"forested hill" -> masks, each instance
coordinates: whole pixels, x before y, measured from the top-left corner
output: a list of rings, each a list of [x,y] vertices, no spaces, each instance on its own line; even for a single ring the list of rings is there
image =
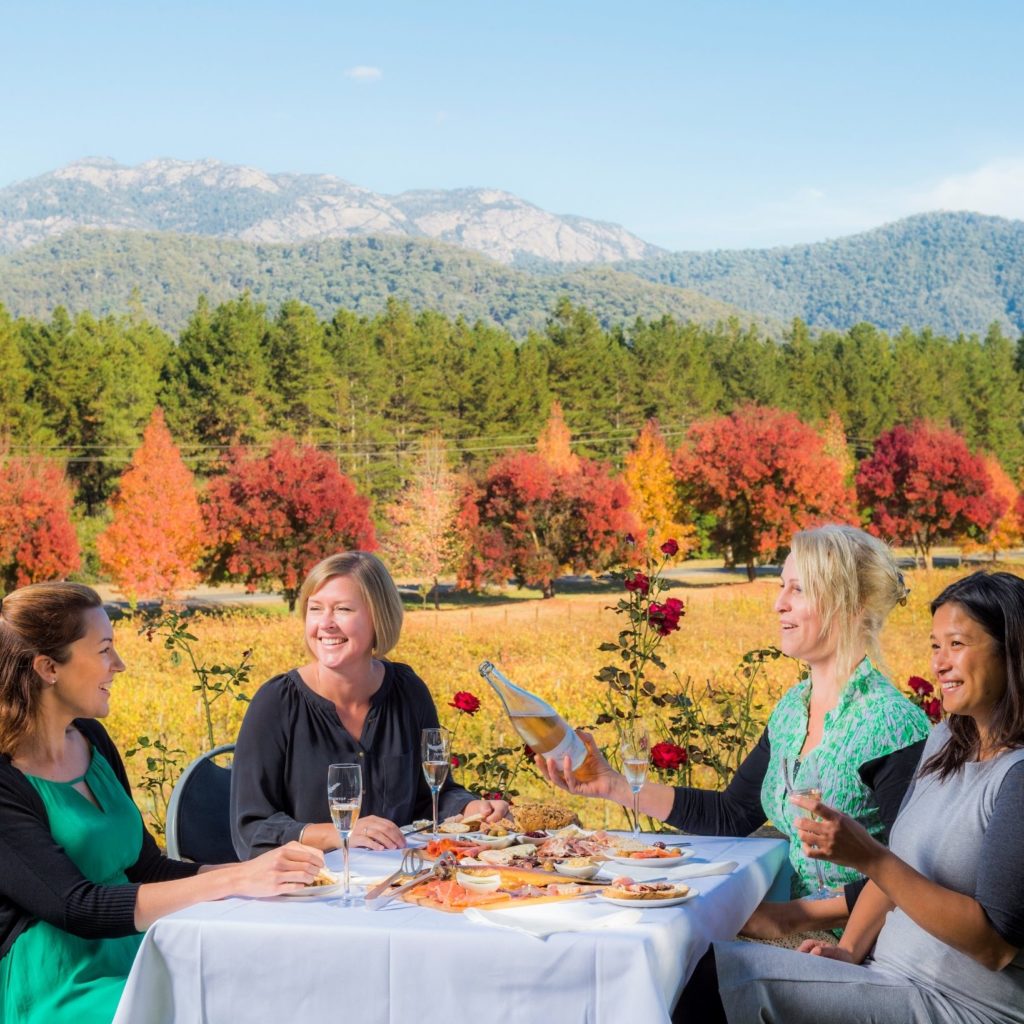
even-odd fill
[[[813,326],[845,329],[862,320],[893,332],[908,324],[915,330],[926,326],[947,334],[982,332],[993,320],[1012,332],[1024,332],[1024,222],[961,212],[920,214],[865,233],[817,244],[762,250],[683,252],[616,264],[650,281],[689,288],[786,323],[796,316]]]
[[[176,334],[185,326],[201,293],[217,305],[246,291],[275,309],[288,300],[299,299],[328,319],[340,308],[371,316],[383,310],[389,297],[406,301],[416,310],[430,309],[455,317],[495,324],[517,337],[542,329],[562,295],[591,311],[605,327],[669,315],[679,320],[708,324],[733,317],[772,328],[770,322],[689,290],[640,280],[634,275],[603,265],[563,270],[560,274],[536,274],[512,268],[465,249],[428,240],[404,238],[352,238],[287,245],[263,245],[175,234],[77,230],[41,244],[0,256],[0,302],[14,315],[46,319],[57,306],[100,314],[141,310],[149,320]]]

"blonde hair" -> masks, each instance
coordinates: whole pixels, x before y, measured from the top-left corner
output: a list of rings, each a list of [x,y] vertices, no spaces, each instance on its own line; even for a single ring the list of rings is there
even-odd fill
[[[384,565],[375,555],[360,550],[334,554],[322,560],[309,572],[299,592],[298,609],[300,616],[305,619],[310,598],[329,580],[336,577],[351,577],[356,581],[369,608],[374,634],[373,654],[382,658],[397,644],[400,635],[404,612],[401,598],[392,578]]]
[[[35,658],[44,654],[58,664],[66,664],[71,656],[69,647],[86,633],[85,614],[90,608],[102,607],[101,600],[95,591],[84,585],[66,582],[45,582],[25,586],[10,593],[0,601],[0,753],[14,756],[18,746],[35,727],[44,681],[34,667]]]
[[[909,592],[890,549],[884,542],[853,526],[833,524],[795,534],[791,546],[802,588],[821,621],[821,638],[835,637],[837,645],[837,678],[847,679],[856,666],[856,654],[862,647],[874,663],[884,670],[885,666],[879,643],[879,635],[887,617],[898,602],[904,602]]]

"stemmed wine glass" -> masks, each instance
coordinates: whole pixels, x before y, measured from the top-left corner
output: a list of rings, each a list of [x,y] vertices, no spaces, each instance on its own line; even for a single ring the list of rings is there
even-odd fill
[[[351,903],[353,898],[350,889],[350,865],[349,836],[359,815],[363,792],[362,773],[360,764],[333,764],[329,766],[327,788],[328,800],[332,821],[342,841],[344,870],[344,890],[340,902],[346,904]]]
[[[784,755],[781,760],[785,788],[787,797],[793,795],[808,796],[817,800],[822,800],[822,784],[813,751],[801,760],[800,756]],[[810,900],[831,898],[833,893],[825,884],[822,863],[814,858],[813,862],[818,882],[818,889],[804,898]],[[792,808],[793,821],[807,813],[802,808]],[[796,783],[799,774],[801,784]]]
[[[423,772],[432,795],[433,819],[433,835],[435,840],[439,839],[438,830],[438,800],[439,792],[448,774],[450,763],[450,733],[445,728],[427,728],[422,731],[421,748]]]
[[[623,767],[623,772],[633,795],[633,839],[638,838],[640,833],[639,813],[639,795],[647,776],[650,754],[649,734],[643,723],[635,721],[624,724],[620,741],[620,751]]]

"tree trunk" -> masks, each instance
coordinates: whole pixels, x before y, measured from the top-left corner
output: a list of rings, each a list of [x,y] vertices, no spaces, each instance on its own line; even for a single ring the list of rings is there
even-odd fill
[[[747,571],[748,582],[753,582],[756,577],[756,568],[753,561],[748,561],[746,565],[746,573]]]
[[[545,580],[542,585],[542,595],[544,599],[554,598],[555,594],[555,590],[554,579],[549,580]]]
[[[433,594],[435,610],[440,611],[439,598],[438,579],[436,576],[433,581],[432,594]]]

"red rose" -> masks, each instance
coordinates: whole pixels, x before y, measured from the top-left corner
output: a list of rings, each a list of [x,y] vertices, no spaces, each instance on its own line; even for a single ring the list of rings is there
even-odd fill
[[[651,762],[656,768],[670,770],[677,770],[687,763],[688,757],[686,750],[678,745],[668,742],[660,742],[651,748]]]
[[[450,758],[450,763],[452,768],[456,768],[460,767],[461,762],[458,756],[453,753]]]
[[[643,595],[648,595],[650,588],[650,580],[648,576],[643,573],[637,571],[628,576],[625,581],[625,588],[631,592],[637,592]]]
[[[532,761],[535,758],[536,754],[532,747],[528,744],[524,744],[523,752],[523,756]]]
[[[459,691],[454,696],[453,700],[449,702],[449,706],[457,710],[471,715],[476,713],[480,707],[480,699],[471,693],[463,691]]]
[[[679,599],[671,598],[662,603],[652,602],[648,609],[648,621],[659,635],[666,636],[678,629],[680,617],[684,614],[683,603]]]
[[[932,693],[934,688],[929,682],[921,677],[915,676],[911,676],[908,680],[908,686],[914,693],[920,696],[926,696]]]
[[[923,703],[923,708],[929,719],[934,723],[941,721],[942,715],[942,708],[941,701],[937,698],[933,698]]]
[[[675,539],[668,539],[661,545],[660,549],[662,553],[669,557],[675,556],[679,550],[679,545]]]

